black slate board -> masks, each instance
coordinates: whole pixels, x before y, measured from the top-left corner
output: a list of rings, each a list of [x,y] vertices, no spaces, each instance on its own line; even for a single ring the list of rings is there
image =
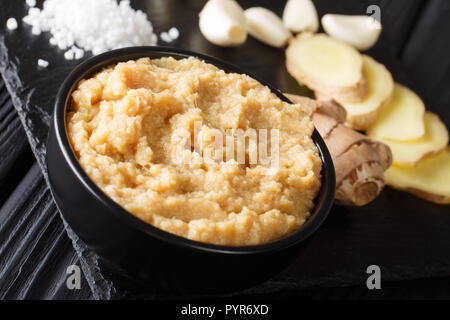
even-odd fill
[[[0,177],[7,177],[0,180],[0,188],[2,199],[8,199],[1,202],[0,213],[0,292],[0,299],[92,299],[93,295],[84,278],[80,290],[69,290],[66,285],[66,269],[68,265],[79,264],[79,258],[70,241],[59,218],[53,200],[49,195],[46,183],[31,151],[27,144],[26,134],[22,128],[17,114],[12,107],[12,102],[0,76],[0,155],[6,155],[0,163]],[[450,295],[450,277],[383,283],[382,290],[367,290],[366,285],[358,285],[334,288],[300,289],[285,287],[274,294],[269,292],[260,294],[244,293],[233,297],[237,300],[246,299],[268,300],[301,299],[436,299],[448,299]],[[35,230],[40,230],[41,234],[36,241]],[[52,223],[48,224],[44,218],[51,217]]]
[[[450,235],[450,222],[449,207],[431,204],[406,194],[388,188],[378,200],[363,208],[334,207],[329,218],[313,238],[307,248],[293,265],[275,279],[248,291],[248,293],[275,292],[286,288],[331,286],[364,283],[366,276],[365,269],[370,263],[381,266],[383,281],[433,276],[450,275],[450,258],[448,254]],[[65,62],[60,51],[48,45],[48,35],[31,36],[29,26],[21,25],[17,31],[7,31],[3,22],[12,15],[20,20],[27,10],[22,3],[15,2],[0,3],[0,69],[24,125],[33,150],[44,173],[45,141],[54,97],[59,84],[78,62]],[[243,46],[238,48],[218,48],[206,42],[197,30],[197,14],[203,3],[197,1],[132,1],[132,5],[147,12],[157,32],[165,31],[175,24],[181,31],[181,37],[171,45],[216,56],[231,62],[288,92],[297,93],[304,92],[286,72],[283,61],[284,54],[281,50],[270,48],[251,39]],[[69,228],[68,232],[78,253],[87,279],[95,298],[106,298],[123,296],[122,289],[113,283],[109,274],[103,270],[94,254],[85,248]],[[385,32],[377,45],[370,53],[390,68],[393,72],[395,79],[416,89],[417,85],[409,79],[395,55],[403,52],[410,36],[403,31],[392,34]],[[348,1],[337,4],[315,0],[320,15],[326,12],[364,13],[369,1]],[[423,7],[423,1],[408,1],[408,5],[403,2],[402,13],[412,11],[409,15],[398,15],[385,24],[385,29],[413,24],[414,13]],[[272,1],[258,1],[258,5],[262,5],[281,13],[284,4]],[[47,70],[39,70],[36,65],[38,57],[49,60],[51,65]],[[382,11],[391,12],[397,7],[386,1],[378,1]],[[448,126],[449,120],[449,110],[439,108],[440,114]],[[242,1],[245,8],[254,2]],[[433,103],[429,100],[429,108],[433,110]]]

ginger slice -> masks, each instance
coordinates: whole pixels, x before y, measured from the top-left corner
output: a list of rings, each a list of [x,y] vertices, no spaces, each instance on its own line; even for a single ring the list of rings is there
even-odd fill
[[[441,204],[450,204],[450,147],[447,147],[446,149],[430,158],[424,159],[418,163],[415,167],[403,168],[394,165],[385,172],[385,179],[387,184],[397,189],[404,190],[426,200]]]
[[[393,163],[398,166],[413,166],[419,162],[422,159],[442,151],[447,145],[449,141],[449,135],[446,127],[439,118],[438,116],[430,112],[426,112],[424,116],[425,130],[425,135],[421,138],[408,141],[399,141],[387,139],[381,139],[375,136],[370,136],[388,145],[391,149],[393,156]],[[398,130],[403,130],[408,124],[399,118]]]
[[[286,51],[286,65],[289,72],[297,81],[304,84],[313,90],[318,91],[336,100],[350,102],[356,102],[360,101],[367,95],[368,89],[366,78],[363,72],[363,59],[359,52],[351,46],[339,40],[334,39],[324,34],[302,33],[290,41],[289,45]]]
[[[424,119],[425,107],[423,101],[412,91],[406,87],[396,83],[394,87],[394,91],[392,99],[380,113],[377,119],[367,132],[369,136],[380,139],[401,140],[399,141],[417,139],[423,137],[425,133]]]
[[[354,103],[350,103],[336,99],[345,109],[347,113],[347,117],[346,124],[350,127],[356,130],[364,130],[370,127],[376,120],[378,115],[391,98],[394,88],[394,82],[391,74],[383,65],[367,55],[363,55],[363,70],[367,78],[369,90],[367,95],[362,101]],[[321,100],[326,99],[320,93],[316,93],[316,96]]]

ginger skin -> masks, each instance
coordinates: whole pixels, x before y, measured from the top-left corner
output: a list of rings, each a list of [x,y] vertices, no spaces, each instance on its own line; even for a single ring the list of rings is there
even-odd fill
[[[285,94],[293,103],[300,104],[302,108],[312,119],[316,128],[324,140],[329,150],[332,157],[336,173],[336,190],[335,203],[342,205],[355,206],[362,206],[374,200],[380,193],[384,187],[384,171],[388,169],[392,163],[392,155],[388,146],[382,143],[375,141],[364,135],[345,126],[343,123],[346,117],[345,109],[341,106],[332,100],[328,101],[318,101],[297,95]]]

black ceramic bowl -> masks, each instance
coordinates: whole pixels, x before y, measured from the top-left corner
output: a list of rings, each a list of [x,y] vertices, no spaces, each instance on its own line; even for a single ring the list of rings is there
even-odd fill
[[[67,136],[65,122],[67,111],[70,107],[72,91],[76,88],[80,80],[88,78],[102,69],[122,61],[144,57],[156,58],[171,56],[177,59],[192,56],[197,57],[228,72],[245,73],[236,67],[217,59],[200,54],[171,48],[153,47],[134,47],[111,51],[91,58],[77,66],[62,84],[56,98],[53,120],[47,143],[47,167],[51,190],[58,207],[68,224],[87,245],[105,259],[124,270],[134,278],[164,292],[200,293],[211,292],[228,292],[249,287],[272,277],[291,263],[300,252],[306,240],[320,225],[326,217],[332,205],[335,189],[335,176],[333,164],[326,146],[316,130],[313,134],[313,138],[319,150],[323,163],[321,190],[315,201],[316,205],[309,220],[296,232],[277,241],[260,245],[235,247],[209,244],[197,242],[168,233],[142,221],[125,210],[108,197],[91,181],[78,162],[72,150]],[[267,86],[282,100],[289,102],[281,93],[263,81],[259,81]]]

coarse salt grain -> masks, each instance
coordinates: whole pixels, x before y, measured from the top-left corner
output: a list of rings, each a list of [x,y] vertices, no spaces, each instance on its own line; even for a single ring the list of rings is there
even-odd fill
[[[67,50],[64,54],[64,58],[67,60],[73,60],[74,58],[74,52],[70,49],[71,50]]]
[[[171,40],[176,40],[179,36],[179,30],[177,28],[173,27],[168,31],[169,36],[173,39]]]
[[[48,67],[49,63],[49,62],[43,59],[38,59],[38,63],[37,61],[39,67],[46,68]]]
[[[169,33],[165,32],[162,32],[160,35],[161,40],[163,40],[163,41],[168,43],[172,42],[172,38],[170,37]]]
[[[83,58],[84,54],[84,50],[77,48],[75,48],[74,51],[74,58],[78,60],[79,59]]]
[[[66,58],[78,59],[84,56],[84,50],[91,51],[95,55],[109,50],[123,47],[143,45],[156,45],[157,37],[153,32],[153,28],[145,13],[139,10],[132,9],[128,0],[123,0],[118,3],[114,0],[45,0],[42,9],[36,8],[29,8],[28,15],[23,18],[24,23],[31,25],[33,34],[38,34],[42,31],[51,33],[50,44],[57,46],[62,50],[68,50]],[[78,49],[68,49],[76,45]]]
[[[36,5],[36,0],[27,0],[25,1],[28,6],[31,7],[35,7]]]
[[[11,17],[7,20],[6,25],[8,30],[14,30],[18,28],[18,24],[16,19]]]
[[[179,36],[179,31],[177,28],[173,27],[167,32],[162,32],[160,35],[161,40],[168,43],[173,42],[171,41],[176,40]]]
[[[73,46],[63,54],[66,60],[81,59],[84,55],[84,50],[81,49],[76,47],[77,46]]]
[[[33,35],[40,35],[41,33],[41,29],[37,26],[33,26],[32,29],[32,31],[31,31]]]

